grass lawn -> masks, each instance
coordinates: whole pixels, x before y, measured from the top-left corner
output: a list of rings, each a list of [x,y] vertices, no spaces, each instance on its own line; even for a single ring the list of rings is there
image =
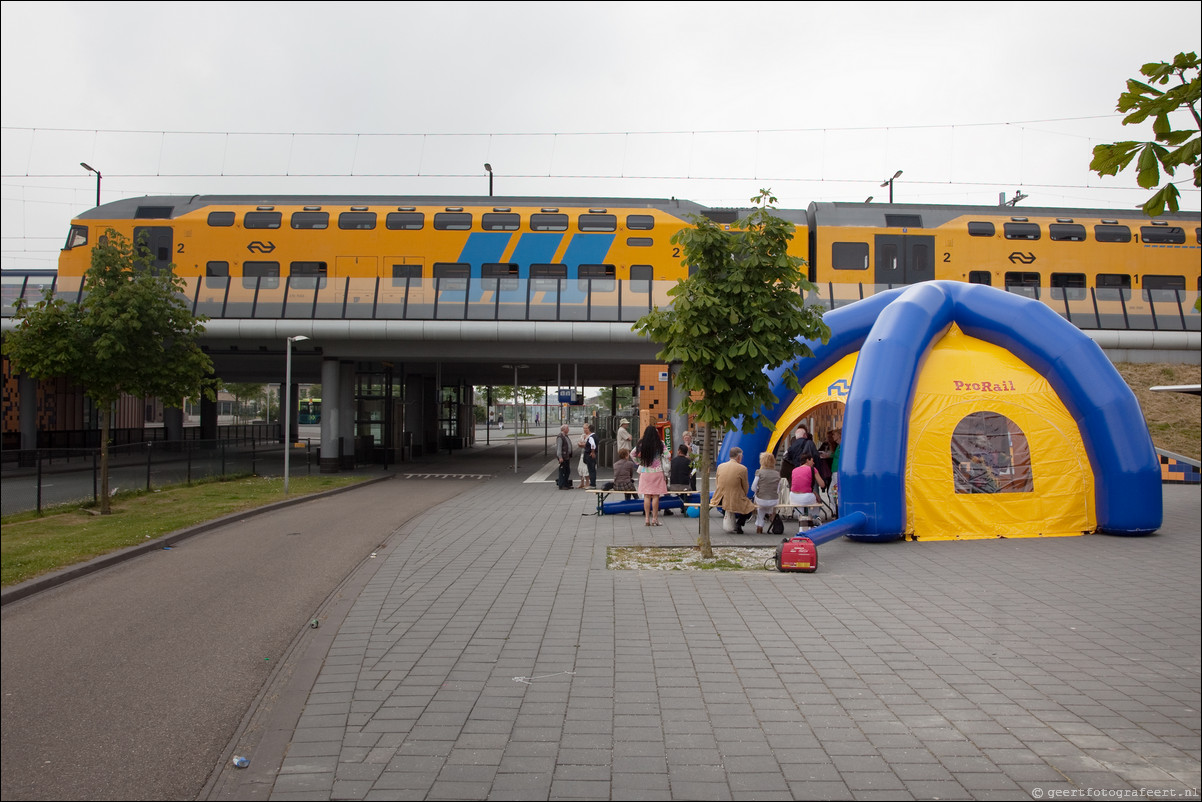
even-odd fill
[[[282,477],[247,477],[168,487],[148,493],[144,491],[117,495],[112,501],[112,515],[101,516],[88,506],[66,505],[43,513],[40,517],[34,512],[17,514],[0,519],[0,586],[6,587],[40,575],[228,514],[291,498],[362,482],[367,476],[319,476],[290,477],[290,493],[284,496]]]

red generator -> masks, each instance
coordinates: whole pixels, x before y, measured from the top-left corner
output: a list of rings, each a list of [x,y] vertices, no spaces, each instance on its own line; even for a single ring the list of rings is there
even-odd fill
[[[789,539],[784,539],[776,549],[775,562],[777,570],[783,572],[816,572],[818,561],[816,546],[810,538],[799,535]]]

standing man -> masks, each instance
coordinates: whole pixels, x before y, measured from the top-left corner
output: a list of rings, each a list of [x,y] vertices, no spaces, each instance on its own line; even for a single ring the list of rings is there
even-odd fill
[[[558,461],[558,472],[557,483],[558,489],[572,489],[573,485],[570,475],[572,452],[572,445],[568,434],[569,426],[565,424],[560,427],[560,432],[557,437],[556,454]]]
[[[800,425],[796,428],[794,440],[787,450],[785,458],[790,465],[790,470],[804,464],[807,456],[813,458],[816,465],[819,458],[818,450],[813,442],[805,425]]]
[[[616,452],[624,448],[629,452],[633,449],[633,441],[631,433],[627,429],[629,423],[629,419],[621,419],[616,435]]]

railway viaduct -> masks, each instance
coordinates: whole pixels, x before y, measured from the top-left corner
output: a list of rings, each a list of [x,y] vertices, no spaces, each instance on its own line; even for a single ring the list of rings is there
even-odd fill
[[[631,324],[654,305],[667,306],[672,282],[534,279],[458,279],[430,287],[391,287],[382,280],[333,280],[328,284],[285,279],[231,302],[238,287],[214,288],[201,279],[188,286],[193,311],[208,317],[201,345],[214,362],[216,374],[226,382],[281,383],[290,367],[294,400],[296,384],[322,384],[321,442],[340,446],[323,451],[322,470],[335,470],[353,458],[353,443],[368,430],[376,443],[393,447],[397,460],[422,450],[463,445],[459,432],[472,432],[473,387],[503,385],[560,387],[640,385],[640,364],[654,363],[658,347],[631,331]],[[1099,314],[1082,322],[1068,315],[1117,361],[1198,362],[1201,343],[1197,313],[1184,303],[1159,305],[1151,319]],[[12,329],[11,303],[19,297],[35,303],[49,278],[4,272],[3,332]],[[33,448],[37,440],[36,420],[28,404],[21,403],[21,447]],[[217,438],[216,406],[207,403],[201,409],[201,439]],[[829,287],[812,299],[828,308],[848,302],[847,287]],[[182,427],[182,412],[167,415],[168,440]],[[36,394],[36,383],[18,379],[20,399]],[[669,386],[665,416],[679,404]],[[874,287],[859,287],[854,294],[870,293]]]

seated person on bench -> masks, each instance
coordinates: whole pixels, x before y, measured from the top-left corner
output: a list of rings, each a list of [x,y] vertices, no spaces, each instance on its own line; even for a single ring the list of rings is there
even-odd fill
[[[636,462],[630,458],[630,451],[626,448],[620,448],[617,453],[617,458],[614,463],[613,468],[614,473],[613,490],[630,491],[625,494],[626,501],[637,497],[637,483],[635,477],[638,466]]]
[[[790,503],[797,507],[803,508],[818,507],[821,503],[816,496],[816,487],[825,487],[822,477],[815,467],[815,461],[812,455],[808,454],[802,457],[802,464],[793,470],[791,481]],[[805,514],[809,514],[809,510],[805,509]]]

